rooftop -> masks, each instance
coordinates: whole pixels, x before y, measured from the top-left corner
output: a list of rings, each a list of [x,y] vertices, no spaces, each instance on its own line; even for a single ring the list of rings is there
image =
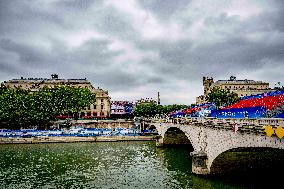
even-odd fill
[[[50,82],[55,83],[53,82],[60,83],[58,82],[71,83],[91,83],[85,78],[79,78],[63,79],[59,79],[57,74],[53,74],[52,73],[51,78],[26,78],[22,77],[19,79],[12,79],[8,81],[3,82],[6,83],[11,83],[28,82],[26,83],[33,82],[37,83],[44,82],[48,83]]]
[[[219,80],[215,82],[218,84],[225,84],[225,83],[229,84],[233,83],[248,84],[269,84],[267,83],[262,81],[246,80]]]
[[[230,76],[230,79],[228,80],[220,80],[216,81],[216,84],[226,84],[224,83],[231,84],[235,83],[246,84],[270,84],[262,81],[247,80],[249,79],[239,80],[237,80],[235,76]]]

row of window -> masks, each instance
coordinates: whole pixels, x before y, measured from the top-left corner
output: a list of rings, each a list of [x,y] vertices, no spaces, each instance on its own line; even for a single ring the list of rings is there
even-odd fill
[[[267,89],[267,87],[265,86],[224,86],[221,88],[230,89],[236,89],[234,90],[239,89],[253,89],[251,90],[260,89]]]
[[[95,105],[93,105],[93,109],[97,109],[97,106]],[[91,110],[91,106],[85,108],[88,110]],[[104,105],[101,105],[101,109],[105,108],[104,107]]]
[[[92,112],[87,112],[86,114],[83,112],[81,112],[80,117],[87,116],[98,116],[98,113],[96,112],[94,112],[90,113]],[[100,116],[104,116],[105,115],[104,112],[100,112]]]
[[[93,105],[88,106],[90,107],[86,107],[86,110],[91,110],[91,106]],[[93,109],[97,109],[97,105],[94,104],[93,107]],[[101,104],[101,110],[105,107],[103,106],[105,105]],[[103,103],[104,99],[101,99],[101,103]]]

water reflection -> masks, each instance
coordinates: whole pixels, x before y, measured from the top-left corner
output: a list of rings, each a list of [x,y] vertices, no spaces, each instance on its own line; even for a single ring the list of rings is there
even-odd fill
[[[156,148],[155,142],[103,142],[99,143],[73,143],[49,144],[1,145],[0,152],[0,188],[156,188],[154,189],[164,188],[247,188],[251,185],[244,185],[240,186],[238,182],[232,182],[225,179],[215,178],[198,177],[191,174],[191,159],[188,150],[181,148]]]

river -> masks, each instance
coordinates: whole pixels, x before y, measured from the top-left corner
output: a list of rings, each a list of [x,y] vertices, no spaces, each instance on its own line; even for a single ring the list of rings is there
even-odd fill
[[[40,144],[22,144],[0,145],[0,188],[102,188],[113,188],[118,189],[139,188],[143,189],[188,188],[215,188],[250,188],[258,185],[254,183],[242,182],[239,180],[220,178],[202,177],[196,176],[191,173],[191,163],[190,152],[183,148],[157,148],[154,142],[150,141],[146,142],[130,142],[118,142],[74,143]]]

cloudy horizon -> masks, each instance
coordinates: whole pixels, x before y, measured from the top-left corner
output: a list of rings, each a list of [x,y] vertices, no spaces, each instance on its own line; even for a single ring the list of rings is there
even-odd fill
[[[202,76],[213,77],[215,81],[222,79],[228,79],[232,74],[239,79],[249,79],[269,82],[271,88],[280,81],[283,86],[284,53],[284,0],[220,0],[216,1],[208,0],[120,0],[12,0],[10,1],[0,1],[0,81],[23,77],[49,78],[51,74],[57,73],[60,78],[87,78],[94,87],[98,87],[108,90],[112,100],[128,100],[133,101],[143,98],[156,98],[159,90],[162,104],[190,104],[195,102],[195,98],[203,93]]]

